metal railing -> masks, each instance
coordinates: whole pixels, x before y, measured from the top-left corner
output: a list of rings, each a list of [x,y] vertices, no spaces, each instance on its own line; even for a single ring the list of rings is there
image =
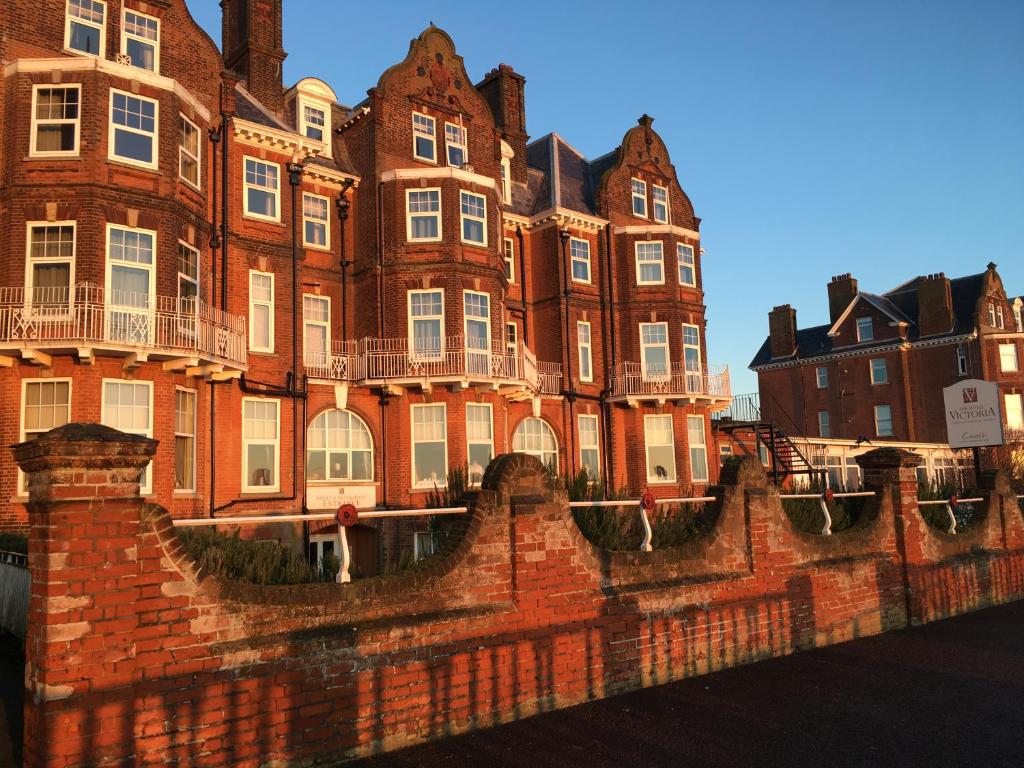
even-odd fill
[[[610,378],[610,387],[612,397],[689,395],[706,396],[717,398],[731,398],[731,387],[728,366],[709,366],[707,370],[699,371],[687,370],[683,363],[672,363],[665,371],[645,371],[640,363],[628,362],[620,362],[613,367]]]
[[[70,345],[82,347],[109,345],[125,348],[167,350],[237,365],[245,365],[247,360],[246,318],[229,314],[192,297],[168,297],[111,289],[83,282],[70,289],[60,287],[38,288],[0,287],[0,345],[14,345],[19,348],[37,345],[55,347]]]
[[[644,530],[643,538],[640,547],[641,551],[648,552],[653,550],[652,542],[653,532],[646,509],[640,500],[610,500],[569,502],[569,508],[620,507],[639,507],[641,524]],[[685,497],[656,499],[654,504],[691,503],[700,503],[716,501],[718,497],[710,496],[701,497]]]
[[[832,535],[832,525],[833,521],[828,506],[828,502],[833,499],[840,498],[863,497],[872,497],[877,494],[873,491],[851,492],[841,492],[837,493],[829,491],[823,493],[791,494],[780,494],[780,499],[818,499],[820,503],[820,508],[825,522],[820,535],[828,536]]]
[[[212,518],[178,519],[171,520],[174,527],[193,527],[238,524],[268,524],[294,522],[337,521],[336,513],[307,513],[305,514],[259,515]],[[371,519],[463,514],[468,512],[468,507],[463,506],[429,509],[403,509],[391,510],[371,508],[358,510],[358,520]],[[336,580],[338,584],[351,582],[351,554],[349,550],[346,526],[338,524],[338,539],[340,566]]]
[[[20,552],[0,551],[0,631],[7,632],[23,640],[26,636],[28,610],[30,595],[31,578],[27,565],[27,556]]]
[[[957,533],[957,522],[953,507],[963,503],[979,503],[984,501],[983,497],[963,498],[953,497],[949,499],[927,500],[918,500],[918,506],[943,506],[949,522],[947,533],[954,535]]]

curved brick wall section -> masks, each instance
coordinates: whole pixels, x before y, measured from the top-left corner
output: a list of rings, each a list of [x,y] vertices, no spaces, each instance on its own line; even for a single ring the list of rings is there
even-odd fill
[[[32,478],[30,565],[33,581],[27,645],[26,766],[334,764],[349,757],[488,725],[601,696],[946,616],[1024,595],[1024,523],[1003,476],[986,478],[986,519],[969,538],[941,537],[925,524],[916,505],[915,455],[882,450],[861,457],[867,485],[879,492],[866,524],[825,539],[795,532],[756,460],[738,466],[714,492],[723,507],[709,539],[678,550],[648,553],[604,553],[582,538],[563,496],[552,492],[540,464],[528,456],[500,456],[491,464],[460,541],[434,565],[404,576],[339,585],[267,588],[222,584],[199,573],[177,543],[168,513],[137,498],[139,471],[155,450],[153,442],[77,424],[16,447],[15,457]]]

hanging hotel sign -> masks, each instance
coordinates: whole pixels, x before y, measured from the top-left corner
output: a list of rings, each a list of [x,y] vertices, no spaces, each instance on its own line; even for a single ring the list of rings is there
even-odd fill
[[[999,446],[1004,444],[1002,417],[999,400],[998,386],[994,383],[973,379],[959,382],[943,390],[944,406],[950,448],[967,448]]]

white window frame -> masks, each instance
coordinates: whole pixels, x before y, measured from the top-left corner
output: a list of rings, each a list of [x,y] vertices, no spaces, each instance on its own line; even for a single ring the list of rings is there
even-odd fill
[[[439,488],[447,488],[448,456],[447,403],[410,404],[410,415],[411,469],[412,488],[417,490]],[[443,468],[444,476],[440,481],[417,481],[416,454],[416,443],[437,443],[439,440],[417,440],[415,433],[415,413],[423,409],[439,409],[443,415],[441,422],[443,428],[444,458]]]
[[[592,346],[591,323],[588,321],[577,321],[577,338],[579,373],[580,382],[593,382],[593,363]],[[584,365],[586,369],[586,374],[584,374]]]
[[[1024,317],[1022,317],[1022,308],[1019,302],[1014,305],[1013,310],[1015,325],[1017,332],[1024,332]]]
[[[104,260],[105,258],[105,302],[107,309],[106,332],[111,334],[114,315],[111,309],[132,314],[149,314],[150,324],[148,339],[152,342],[155,329],[154,313],[156,309],[156,290],[158,250],[159,246],[157,231],[130,227],[107,223],[105,230],[106,234]],[[117,294],[113,293],[113,269],[114,261],[111,257],[111,235],[114,230],[149,235],[152,239],[152,261],[148,264],[123,261],[127,268],[147,270],[149,274],[148,307],[142,308],[116,302]]]
[[[667,187],[661,186],[656,184],[652,184],[652,193],[651,191],[652,201],[651,211],[653,221],[657,223],[667,224],[669,219],[669,192]],[[663,210],[662,215],[659,217],[659,205]],[[663,195],[663,199],[659,201],[659,190]]]
[[[649,414],[644,416],[645,470],[648,484],[676,484],[678,476],[674,432],[674,420],[670,414]],[[666,477],[662,478],[652,473],[650,449],[653,447],[671,447],[671,469],[667,471]],[[657,420],[668,420],[670,439],[668,443],[661,443],[651,444],[649,436],[650,432],[649,425],[652,419]]]
[[[325,196],[303,191],[302,196],[302,230],[303,244],[305,248],[327,251],[331,251],[331,230],[330,226],[331,212],[330,199]],[[306,210],[306,198],[318,200],[324,203],[325,216],[322,220],[309,217]],[[308,240],[306,229],[308,223],[324,226],[324,244],[318,244]]]
[[[887,361],[885,357],[869,358],[869,368],[870,382],[873,386],[889,384]],[[880,378],[875,365],[880,362],[881,364],[881,371],[885,378]]]
[[[243,217],[262,221],[281,222],[281,168],[280,164],[253,156],[243,155],[242,162],[242,187]],[[268,215],[254,211],[250,211],[248,195],[250,188],[265,192],[273,193],[275,215]],[[247,178],[248,166],[251,163],[276,168],[275,184],[273,188],[249,182]]]
[[[873,406],[873,411],[875,431],[876,436],[881,437],[889,437],[894,436],[895,432],[891,406],[886,404],[882,404]],[[880,425],[879,413],[882,408],[888,409],[888,413],[889,431],[885,433],[879,432],[879,423]]]
[[[183,240],[178,239],[178,251],[175,262],[176,266],[176,310],[179,316],[179,327],[191,337],[194,337],[196,330],[195,323],[198,313],[198,304],[200,300],[200,282],[199,278],[201,266],[201,251]],[[196,273],[194,277],[182,271],[180,262],[182,249],[189,251],[194,257],[196,268]],[[194,296],[195,302],[190,308],[187,304],[187,298],[182,296],[181,285],[183,281],[190,283],[194,286],[195,290]]]
[[[153,65],[152,70],[133,64],[128,65],[144,71],[150,71],[157,76],[160,72],[161,19],[157,17],[140,11],[136,9],[123,7],[121,15],[121,27],[120,52],[123,56],[128,57],[127,44],[129,39],[138,41],[145,45],[150,45],[154,48]],[[156,23],[156,39],[152,40],[129,32],[127,28],[127,13],[138,16]]]
[[[992,327],[996,327],[995,302],[990,300],[988,303],[988,324]]]
[[[664,243],[659,240],[654,240],[650,241],[638,241],[634,243],[635,263],[636,278],[638,286],[657,285],[664,285],[665,281],[664,260]],[[644,280],[642,276],[642,265],[651,266],[657,264],[660,275],[660,278],[655,280]],[[641,251],[646,252],[656,250],[653,246],[657,246],[657,250],[661,251],[659,258],[655,259],[646,258],[641,261]],[[645,246],[652,246],[651,249]]]
[[[322,295],[303,293],[302,298],[303,315],[302,320],[303,334],[302,338],[303,346],[303,359],[305,365],[326,368],[331,352],[331,297]],[[310,327],[323,329],[324,335],[324,344],[323,359],[311,358],[310,352],[307,348],[307,331]],[[326,319],[312,319],[305,313],[307,300],[315,304],[319,304],[322,309],[326,309]],[[322,354],[318,352],[314,354]]]
[[[995,304],[997,324],[999,329],[1005,329],[1005,324],[1003,306],[1001,302],[997,300]]]
[[[466,127],[457,123],[445,122],[445,140],[446,164],[449,166],[459,168],[469,163],[468,150],[468,131]],[[458,164],[453,163],[451,157],[451,149],[461,149],[464,162]],[[455,140],[461,137],[461,140]]]
[[[465,348],[467,371],[474,373],[490,372],[491,368],[490,364],[492,344],[491,319],[491,295],[485,292],[470,290],[463,290],[463,308]],[[486,327],[486,349],[470,348],[469,343],[470,336],[469,328],[469,322],[483,322]],[[482,317],[469,314],[467,310],[467,299],[471,296],[483,297],[483,302],[486,307],[486,316]]]
[[[198,126],[184,115],[179,113],[179,117],[181,121],[179,137],[179,167],[178,172],[179,178],[189,185],[196,189],[202,189],[202,134]],[[197,148],[194,157],[185,146],[184,141],[186,125],[196,132],[197,140]],[[186,177],[182,171],[183,167],[183,157],[193,160],[196,166],[196,181],[194,182]]]
[[[126,433],[141,435],[152,439],[154,422],[153,403],[154,383],[150,381],[119,379],[103,377],[101,381],[101,417],[100,421],[102,425],[113,426],[106,423],[108,407],[105,395],[107,383],[126,384],[136,386],[145,386],[148,390],[148,427],[144,430],[130,430],[113,427]],[[140,495],[152,495],[153,469],[153,461],[149,461],[145,469],[145,481],[140,487]]]
[[[594,451],[596,472],[593,476],[588,471],[588,479],[592,484],[599,482],[601,470],[600,431],[599,416],[592,414],[579,414],[577,427],[579,439],[580,462],[581,468],[587,465],[583,458],[584,451]],[[584,422],[593,426],[586,431],[592,433],[594,442],[585,442]]]
[[[25,292],[25,306],[35,312],[33,266],[38,263],[47,264],[54,264],[69,263],[69,279],[67,303],[68,312],[54,315],[47,311],[48,317],[70,314],[75,297],[75,275],[77,244],[77,222],[72,220],[60,221],[26,221]],[[72,255],[68,257],[32,259],[32,229],[46,227],[72,227]]]
[[[668,322],[641,322],[639,326],[639,333],[641,357],[641,373],[644,381],[663,381],[671,376],[671,357],[668,326]],[[666,369],[664,373],[651,374],[647,369],[647,361],[646,352],[647,348],[662,348],[665,352],[665,363]],[[644,328],[648,326],[659,326],[664,328],[665,342],[644,342]]]
[[[817,412],[818,432],[820,438],[831,438],[831,427],[830,414],[828,410],[823,410]]]
[[[867,316],[856,318],[856,338],[857,342],[875,341],[874,332],[874,323],[872,317]],[[865,336],[865,329],[867,329],[867,333]]]
[[[691,482],[707,485],[710,481],[710,468],[707,450],[707,424],[703,415],[687,415],[687,441],[689,452]],[[700,427],[699,431],[701,442],[697,443],[693,439],[694,430],[693,425],[698,423]],[[701,451],[700,465],[703,469],[702,476],[697,473],[698,464],[696,451]]]
[[[440,242],[443,236],[442,203],[443,198],[440,187],[432,187],[420,188],[408,188],[405,193],[406,201],[406,238],[408,242],[421,243]],[[437,193],[437,211],[411,211],[411,199],[412,193],[429,193],[432,192]],[[413,217],[430,217],[436,219],[437,225],[437,235],[433,237],[414,237],[412,222]]]
[[[242,474],[241,483],[242,493],[266,494],[279,492],[281,478],[280,463],[281,415],[280,400],[275,398],[243,397],[241,401],[241,423],[242,455],[241,466]],[[266,403],[273,403],[275,407],[275,438],[271,440],[266,438],[245,438],[245,408],[247,402]],[[273,448],[274,477],[272,485],[258,486],[249,484],[248,457],[248,448],[251,444],[262,445],[271,444]]]
[[[444,355],[446,336],[446,321],[445,290],[441,288],[432,288],[428,289],[411,289],[407,291],[407,316],[409,356],[411,360],[441,360]],[[435,355],[432,351],[425,353],[416,349],[414,330],[414,322],[418,320],[439,320],[439,347]],[[431,294],[440,293],[440,315],[425,315],[414,317],[412,311],[413,306],[412,296],[420,294]]]
[[[416,160],[436,165],[438,164],[437,155],[437,142],[436,119],[429,115],[419,112],[414,111],[411,116],[413,152],[413,156]],[[432,147],[433,156],[428,158],[418,154],[417,149],[417,138],[421,136],[428,139]],[[417,119],[424,121],[424,125],[429,122],[430,128],[429,133],[418,125]]]
[[[108,122],[108,159],[113,161],[151,170],[159,168],[160,101],[126,91],[110,88]],[[150,133],[144,130],[114,123],[114,103],[115,95],[120,95],[152,104],[154,108],[154,131]],[[124,156],[116,155],[115,150],[115,137],[117,131],[123,131],[134,134],[149,137],[152,142],[152,161],[148,163]]]
[[[682,359],[687,388],[687,392],[704,392],[702,348],[700,329],[699,325],[688,323],[682,323]],[[687,355],[688,350],[696,350],[696,367],[692,367]],[[687,343],[687,330],[692,330],[697,343]]]
[[[174,469],[175,475],[174,480],[175,486],[173,492],[183,494],[196,492],[197,454],[197,425],[198,403],[197,390],[183,387],[175,386],[175,411],[174,434],[175,441],[174,460],[175,464]],[[191,487],[177,488],[177,455],[176,444],[179,437],[192,440],[191,463],[191,476],[192,480]],[[191,433],[178,432],[178,403],[177,399],[180,392],[191,396],[193,405],[192,416]]]
[[[511,204],[511,168],[510,159],[506,157],[501,159],[500,168],[501,177],[500,178],[501,183],[502,199],[505,204]]]
[[[25,378],[21,380],[21,390],[19,432],[19,442],[24,442],[27,438],[28,433],[25,426],[25,420],[27,400],[27,389],[30,384],[55,383],[66,383],[68,387],[68,400],[65,424],[71,422],[73,395],[73,378]],[[17,495],[23,497],[28,496],[28,490],[26,484],[27,477],[20,467],[17,471]],[[32,430],[33,434],[42,434],[49,430]]]
[[[816,381],[816,388],[820,390],[828,389],[829,385],[828,366],[817,366],[815,371]]]
[[[1011,341],[1010,343],[1003,343],[999,344],[1000,372],[1007,373],[1015,373],[1020,371],[1018,351],[1016,343]]]
[[[592,280],[590,242],[586,239],[571,237],[569,245],[570,255],[570,273],[572,281],[587,284],[591,284]],[[577,263],[583,265],[585,270],[585,277],[577,277],[576,272]]]
[[[513,432],[512,443],[513,452],[534,456],[545,466],[550,466],[546,463],[544,455],[552,452],[554,460],[552,471],[557,475],[560,459],[560,449],[557,434],[552,426],[544,418],[530,416],[520,421]],[[516,437],[522,433],[524,443],[530,437],[523,431],[527,424],[533,425],[538,422],[545,431],[549,434],[554,444],[554,451],[546,451],[542,448],[538,450],[530,449],[525,446],[521,449],[516,449]]]
[[[472,246],[486,248],[488,243],[488,229],[487,220],[488,216],[487,205],[487,200],[485,195],[472,192],[464,189],[460,189],[459,203],[460,225],[460,236],[461,242]],[[481,241],[471,240],[466,238],[465,226],[466,221],[481,223],[483,239]],[[475,198],[482,204],[483,216],[467,213],[463,209],[463,202],[466,197],[471,198]]]
[[[647,186],[646,182],[633,176],[631,179],[631,208],[633,217],[648,219],[647,196]],[[636,204],[640,200],[642,212],[638,212]]]
[[[307,427],[306,472],[308,483],[335,483],[339,482],[364,483],[373,482],[375,474],[375,451],[373,434],[365,420],[353,411],[345,409],[329,408],[315,415]],[[347,447],[330,447],[330,428],[324,423],[324,430],[325,448],[309,447],[311,430],[321,419],[326,422],[328,414],[334,411],[345,414],[349,421],[348,431],[349,435]],[[353,478],[353,454],[369,452],[369,477],[361,478]],[[310,479],[308,475],[310,462],[309,455],[315,452],[323,452],[325,475],[322,479]],[[332,476],[331,455],[343,453],[347,455],[347,477]],[[353,448],[351,436],[356,431],[355,426],[365,430],[370,448]],[[341,432],[347,431],[340,427]]]
[[[1017,393],[1004,393],[1004,411],[1006,415],[1006,420],[1007,428],[1015,430],[1024,429],[1024,395]],[[1011,408],[1011,402],[1017,404]]]
[[[70,0],[65,3],[65,26],[64,51],[75,55],[88,56],[99,58],[105,58],[106,48],[106,27],[108,19],[107,13],[108,9],[106,0],[92,0],[98,5],[103,7],[103,20],[98,24],[90,20],[84,20],[79,17],[72,17],[70,13]],[[95,54],[70,47],[72,22],[95,29],[99,31],[99,51]]]
[[[466,419],[467,467],[472,467],[471,460],[470,445],[481,446],[486,445],[489,449],[489,462],[493,460],[495,455],[494,448],[494,431],[493,408],[490,403],[466,403]],[[489,437],[486,441],[479,438],[471,438],[469,429],[471,409],[487,409],[487,423],[489,427]],[[482,480],[482,476],[487,467],[482,468],[480,480],[473,480],[471,469],[467,474],[467,483],[472,486],[479,486]]]
[[[318,143],[322,148],[322,155],[332,157],[332,144],[331,140],[332,130],[332,117],[331,108],[329,104],[301,95],[296,99],[296,115],[299,132],[305,140]],[[322,112],[324,119],[324,124],[319,126],[306,119],[306,107]],[[319,140],[309,136],[306,129],[311,126],[322,132],[323,138]]]
[[[29,157],[76,157],[80,155],[81,139],[82,95],[82,85],[75,83],[68,83],[54,84],[34,84],[32,89],[30,146]],[[41,90],[75,90],[78,94],[77,111],[78,115],[73,121],[66,118],[47,118],[41,119],[37,117],[38,101],[38,95]],[[64,125],[72,122],[75,128],[74,135],[74,148],[70,150],[41,150],[37,148],[38,128],[42,125]]]
[[[506,277],[509,283],[515,283],[515,270],[514,266],[515,254],[514,243],[513,238],[505,237],[503,240],[503,251],[502,255]]]
[[[276,293],[275,274],[271,272],[265,272],[257,270],[249,270],[249,347],[250,351],[265,353],[273,353],[275,348],[275,315]],[[253,333],[255,328],[253,321],[254,313],[252,309],[256,306],[264,306],[268,308],[268,332],[269,346],[264,347],[256,344]],[[253,276],[270,277],[270,300],[254,300],[253,295]]]
[[[680,285],[686,287],[696,287],[696,274],[695,249],[692,245],[681,243],[677,243],[677,258],[678,280]],[[691,278],[688,282],[684,276],[684,270],[689,270]]]

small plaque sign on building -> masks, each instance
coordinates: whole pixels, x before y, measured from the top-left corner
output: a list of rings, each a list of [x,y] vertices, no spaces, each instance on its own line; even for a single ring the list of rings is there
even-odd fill
[[[1000,446],[1004,444],[1003,423],[999,400],[998,386],[994,383],[970,378],[943,389],[943,393],[948,436],[950,447],[955,449]]]

